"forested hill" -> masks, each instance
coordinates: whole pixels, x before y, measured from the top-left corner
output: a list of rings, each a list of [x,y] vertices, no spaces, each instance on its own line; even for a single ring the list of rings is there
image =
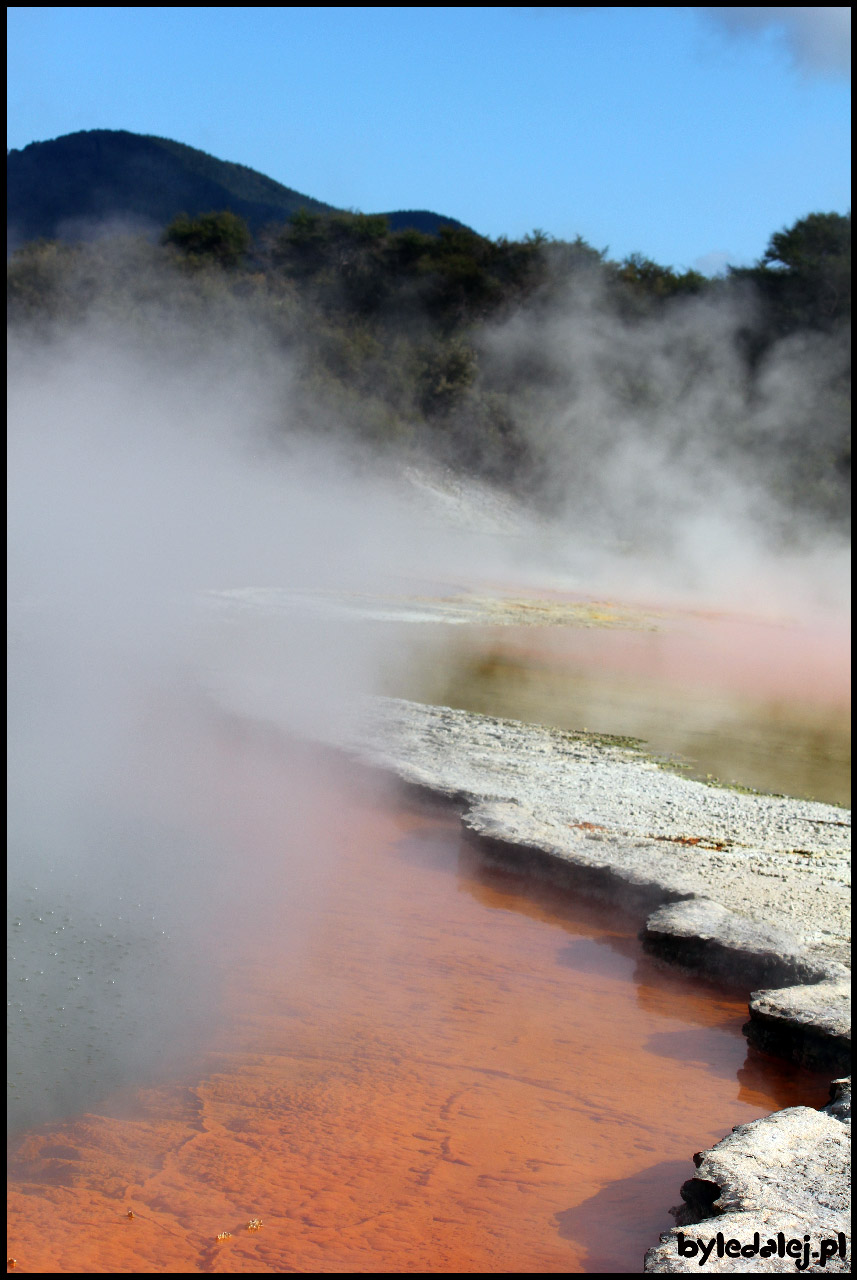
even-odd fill
[[[168,139],[116,130],[94,130],[70,134],[50,141],[36,142],[7,154],[7,224],[12,248],[32,239],[82,239],[100,224],[165,227],[180,213],[192,217],[214,210],[227,209],[243,218],[255,233],[268,223],[282,223],[301,208],[310,213],[334,213],[333,207],[289,188],[245,166],[216,159],[202,151]],[[434,234],[440,225],[461,227],[462,223],[426,210],[396,211],[386,214],[392,230],[408,227]]]
[[[162,359],[215,371],[265,364],[273,435],[343,436],[366,458],[376,451],[432,460],[501,485],[630,546],[664,547],[671,512],[707,513],[717,494],[797,546],[806,528],[846,531],[850,507],[850,215],[815,211],[774,232],[760,261],[715,279],[657,263],[636,252],[617,262],[579,237],[563,242],[537,229],[519,241],[494,240],[433,214],[364,215],[333,210],[252,171],[166,140],[107,131],[77,134],[10,154],[10,217],[17,222],[16,247],[7,264],[8,314],[17,351],[84,331],[158,353]],[[115,235],[86,234],[111,217]]]

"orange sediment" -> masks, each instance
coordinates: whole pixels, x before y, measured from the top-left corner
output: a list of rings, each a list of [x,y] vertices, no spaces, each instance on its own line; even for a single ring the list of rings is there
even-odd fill
[[[261,860],[268,911],[248,920],[226,920],[211,957],[228,969],[221,1016],[193,1071],[107,1099],[97,1112],[31,1130],[16,1142],[10,1166],[9,1249],[21,1271],[143,1272],[554,1271],[642,1270],[642,1254],[672,1222],[667,1211],[692,1169],[691,1155],[742,1123],[781,1106],[825,1101],[824,1081],[748,1050],[740,1031],[747,1005],[736,997],[656,968],[640,951],[632,922],[613,911],[487,868],[460,839],[455,818],[414,808],[352,775],[324,782],[311,838],[325,871],[297,890],[275,855],[289,816],[273,807],[253,825],[240,805],[243,783],[262,772],[268,789],[279,767],[271,745],[246,742],[214,748],[198,765],[197,783],[221,805],[211,818],[244,834],[248,858],[267,841],[271,858]]]

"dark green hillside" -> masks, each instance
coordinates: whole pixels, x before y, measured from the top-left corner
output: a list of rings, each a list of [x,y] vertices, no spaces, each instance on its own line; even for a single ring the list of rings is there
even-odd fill
[[[404,211],[394,211],[379,215],[386,218],[391,231],[414,230],[431,235],[436,235],[441,227],[449,227],[466,231],[470,230],[467,226],[456,219],[442,216],[425,210],[408,210]]]
[[[255,233],[268,223],[283,223],[301,207],[311,213],[334,212],[331,206],[295,191],[247,167],[217,159],[196,149],[171,140],[124,131],[92,130],[33,144],[7,155],[7,227],[12,248],[38,238],[70,240],[87,237],[95,226],[108,222],[166,227],[179,213],[194,217],[212,210],[228,210],[244,219]],[[434,234],[440,225],[463,225],[428,211],[406,211],[387,214],[393,229],[411,227]]]
[[[361,441],[361,452],[387,451],[435,461],[512,489],[629,545],[664,546],[672,511],[705,510],[717,487],[739,488],[770,536],[798,545],[806,527],[846,530],[850,503],[850,216],[816,212],[775,233],[761,261],[716,280],[656,263],[638,252],[616,262],[580,238],[561,242],[538,230],[518,241],[491,239],[422,211],[367,215],[330,209],[239,165],[228,165],[180,144],[128,134],[96,132],[36,145],[9,156],[11,211],[20,245],[7,264],[8,316],[18,339],[37,344],[83,325],[159,351],[158,360],[221,363],[224,351],[265,362],[271,376],[271,439],[331,434]],[[85,226],[113,216],[131,235],[86,236]]]
[[[7,218],[10,235],[16,243],[39,238],[75,238],[97,223],[112,219],[165,226],[180,212],[195,214],[214,208],[229,208],[253,225],[282,220],[301,206],[323,213],[330,207],[295,192],[243,166],[222,162],[182,144],[123,131],[97,130],[77,133],[10,152],[7,158],[8,199]]]

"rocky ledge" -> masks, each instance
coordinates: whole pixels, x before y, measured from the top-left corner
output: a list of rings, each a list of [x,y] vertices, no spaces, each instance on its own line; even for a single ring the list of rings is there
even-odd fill
[[[660,1243],[646,1253],[645,1271],[674,1273],[699,1272],[702,1265],[706,1273],[775,1272],[800,1270],[850,1272],[850,1079],[833,1081],[831,1105],[819,1111],[804,1107],[790,1108],[738,1128],[711,1149],[695,1154],[696,1174],[680,1188],[684,1205],[675,1212],[677,1226],[661,1236]]]
[[[380,699],[350,727],[349,744],[363,759],[398,775],[404,781],[458,802],[464,826],[489,856],[561,880],[587,893],[608,897],[641,912],[646,948],[688,969],[730,977],[746,986],[834,983],[847,978],[850,952],[850,812],[834,806],[707,785],[669,772],[631,743],[602,736],[568,732],[395,699]]]
[[[584,893],[620,902],[640,914],[644,947],[674,965],[754,990],[745,1032],[752,1043],[805,1065],[845,1072],[850,1058],[850,812],[830,805],[732,790],[690,780],[662,767],[631,743],[596,735],[573,733],[393,699],[380,699],[352,725],[347,744],[365,761],[392,772],[405,782],[458,803],[465,832],[490,860],[557,881]],[[721,1243],[705,1261],[705,1270],[794,1271],[793,1256],[717,1256],[731,1239],[752,1248],[755,1231],[782,1251],[790,1239],[837,1239],[837,1258],[807,1259],[808,1269],[848,1270],[839,1254],[850,1131],[842,1122],[846,1110],[840,1087],[826,1113],[795,1107],[738,1129],[714,1148],[695,1157],[698,1173],[682,1188],[684,1226],[716,1217]],[[679,1256],[677,1226],[647,1255],[646,1270],[699,1270],[701,1256]]]
[[[758,1048],[794,1060],[800,1065],[815,1069],[842,1071],[850,1069],[851,1047],[851,992],[849,979],[840,979],[807,986],[753,992],[750,1001],[750,1020],[743,1028],[748,1040]]]

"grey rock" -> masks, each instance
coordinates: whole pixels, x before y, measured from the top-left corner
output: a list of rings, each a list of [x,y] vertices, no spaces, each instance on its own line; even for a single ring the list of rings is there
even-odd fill
[[[649,917],[641,934],[645,949],[687,969],[708,974],[747,986],[760,982],[789,978],[812,983],[824,978],[826,968],[807,959],[798,939],[786,930],[740,915],[717,902],[697,897],[662,906]]]
[[[696,1174],[680,1189],[686,1207],[677,1214],[678,1225],[661,1236],[660,1243],[645,1254],[646,1272],[700,1273],[700,1257],[679,1256],[679,1237],[708,1244],[718,1233],[749,1246],[758,1231],[762,1246],[782,1232],[787,1240],[810,1236],[810,1249],[817,1252],[822,1239],[837,1240],[840,1232],[848,1239],[850,1228],[850,1128],[825,1112],[797,1106],[737,1128],[714,1147],[695,1156]],[[792,1257],[717,1258],[714,1252],[704,1264],[704,1272],[738,1272],[761,1273],[796,1270]],[[819,1260],[810,1260],[809,1271],[850,1271],[850,1246],[846,1258],[831,1257],[822,1269]]]
[[[821,1110],[831,1115],[842,1123],[851,1126],[851,1080],[850,1076],[835,1080],[831,1084],[831,1102]]]
[[[459,803],[466,831],[478,839],[487,855],[572,884],[582,892],[619,899],[644,918],[667,904],[675,904],[670,931],[648,924],[647,945],[673,950],[672,958],[691,968],[694,954],[687,925],[694,911],[709,934],[696,949],[701,965],[722,974],[731,955],[735,979],[748,986],[814,982],[844,974],[850,957],[850,813],[838,807],[709,786],[665,771],[634,747],[620,741],[392,699],[378,699],[353,724],[348,745],[366,761],[398,775],[403,781]],[[679,905],[694,898],[714,905],[708,908]]]
[[[744,1032],[750,1042],[760,1049],[785,1057],[805,1067],[842,1072],[850,1069],[851,1049],[851,990],[849,981],[840,978],[806,986],[798,986],[753,992],[749,1003],[750,1019],[744,1026]]]

